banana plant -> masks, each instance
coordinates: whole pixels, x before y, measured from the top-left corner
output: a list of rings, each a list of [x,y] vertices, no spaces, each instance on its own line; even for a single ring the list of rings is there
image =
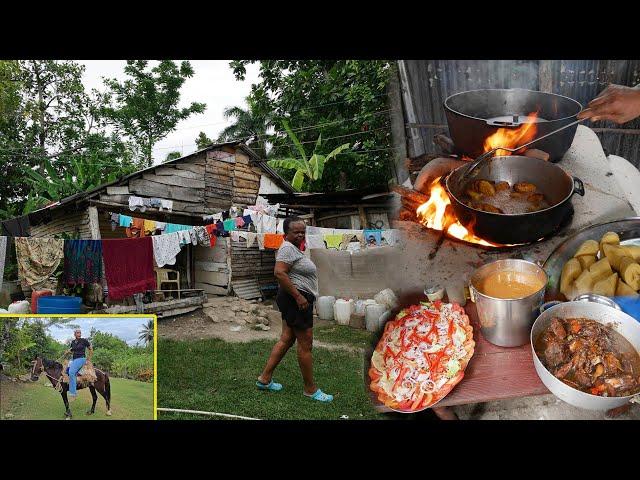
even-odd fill
[[[268,162],[269,166],[293,170],[296,170],[292,182],[292,187],[297,191],[301,191],[306,177],[309,181],[318,180],[322,178],[326,163],[335,157],[350,146],[350,143],[343,144],[325,155],[318,153],[322,143],[322,135],[319,136],[316,142],[313,153],[308,159],[303,146],[297,137],[291,129],[287,121],[283,121],[284,127],[300,155],[300,158],[293,158],[275,159]]]

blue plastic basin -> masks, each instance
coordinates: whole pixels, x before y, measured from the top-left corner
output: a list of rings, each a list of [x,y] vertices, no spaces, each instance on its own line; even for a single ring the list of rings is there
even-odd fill
[[[77,314],[81,313],[82,297],[62,296],[46,296],[38,298],[37,313],[42,314]]]

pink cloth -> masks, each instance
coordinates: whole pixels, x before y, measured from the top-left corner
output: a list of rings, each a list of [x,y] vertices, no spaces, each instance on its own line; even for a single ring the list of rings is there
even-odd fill
[[[237,227],[243,227],[245,224],[244,219],[240,216],[238,217],[236,217],[235,222]]]
[[[110,239],[102,240],[104,266],[108,289],[109,299],[118,300],[134,294],[156,289],[156,280],[154,268],[153,243],[150,236],[140,238],[120,239]]]

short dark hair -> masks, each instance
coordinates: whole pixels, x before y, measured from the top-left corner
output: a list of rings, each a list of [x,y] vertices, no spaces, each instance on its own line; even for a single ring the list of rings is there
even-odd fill
[[[283,223],[283,229],[285,234],[290,232],[289,231],[290,225],[293,223],[300,222],[304,223],[304,220],[301,218],[296,216],[286,217]]]

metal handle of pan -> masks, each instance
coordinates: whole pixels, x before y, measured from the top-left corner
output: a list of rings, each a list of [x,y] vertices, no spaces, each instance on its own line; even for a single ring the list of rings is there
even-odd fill
[[[581,197],[585,195],[585,189],[584,184],[580,179],[576,177],[571,177],[573,178],[574,188],[574,193],[578,193]]]

